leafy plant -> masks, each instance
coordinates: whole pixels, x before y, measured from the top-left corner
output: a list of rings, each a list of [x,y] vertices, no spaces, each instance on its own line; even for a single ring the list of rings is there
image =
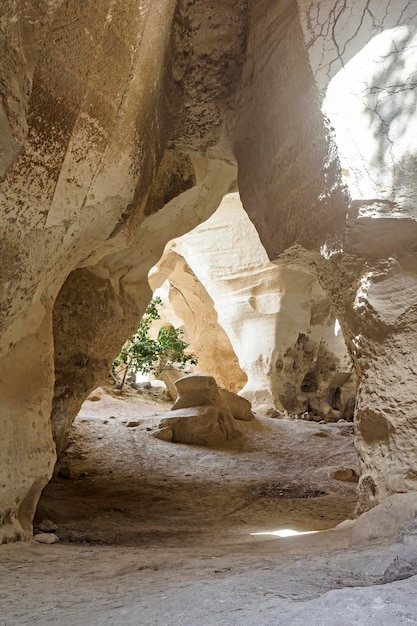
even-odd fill
[[[111,371],[116,372],[124,363],[125,367],[120,387],[122,391],[128,372],[159,375],[165,370],[174,367],[178,369],[184,369],[187,364],[193,365],[197,364],[197,358],[195,354],[185,352],[189,346],[182,338],[183,334],[181,329],[169,328],[165,326],[161,327],[156,340],[149,336],[150,327],[153,321],[160,319],[160,315],[158,309],[162,302],[161,298],[157,297],[150,301],[135,333],[125,342],[120,353],[113,363]]]

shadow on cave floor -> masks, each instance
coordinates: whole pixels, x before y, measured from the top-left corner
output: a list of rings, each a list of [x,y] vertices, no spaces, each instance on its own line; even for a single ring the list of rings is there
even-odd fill
[[[307,422],[261,418],[249,423],[239,422],[243,435],[238,441],[216,449],[163,442],[152,436],[152,431],[171,405],[130,392],[122,399],[110,393],[100,393],[98,402],[86,401],[75,422],[71,435],[71,444],[58,465],[56,476],[45,489],[38,507],[34,527],[47,517],[57,524],[60,542],[152,546],[221,545],[260,541],[259,537],[250,534],[286,528],[302,531],[330,529],[354,513],[356,484],[331,479],[331,475],[336,469],[358,467],[350,424],[325,425]]]

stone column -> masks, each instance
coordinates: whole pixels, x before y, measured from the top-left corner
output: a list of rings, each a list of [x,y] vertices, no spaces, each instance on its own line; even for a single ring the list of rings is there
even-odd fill
[[[349,191],[350,202],[343,253],[330,258],[330,265],[335,271],[332,284],[328,285],[339,313],[359,379],[356,414],[356,443],[361,469],[358,512],[364,511],[393,493],[417,488],[417,441],[416,430],[417,414],[413,391],[417,381],[417,316],[417,183],[417,123],[415,113],[417,101],[417,84],[415,79],[417,32],[417,8],[414,2],[325,2],[315,3],[299,0],[299,10],[311,66],[324,114],[332,125],[344,183]]]

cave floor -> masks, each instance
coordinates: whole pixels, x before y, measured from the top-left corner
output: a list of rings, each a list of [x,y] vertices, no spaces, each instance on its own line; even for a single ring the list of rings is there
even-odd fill
[[[377,586],[382,573],[395,557],[395,545],[353,550],[350,546],[350,529],[329,530],[354,514],[356,484],[330,478],[335,469],[357,467],[351,424],[321,424],[259,417],[255,422],[239,422],[243,437],[216,449],[168,443],[154,438],[151,433],[170,406],[154,397],[129,390],[122,399],[109,389],[94,394],[99,400],[85,402],[74,425],[70,446],[60,463],[58,473],[45,490],[38,508],[36,523],[47,517],[58,525],[59,544],[17,544],[0,546],[0,625],[21,626],[32,624],[73,626],[102,624],[171,626],[281,624],[286,626],[313,624],[417,624],[417,603],[409,580]],[[283,538],[269,533],[284,529],[303,532],[320,531]],[[376,591],[379,604],[373,606]],[[408,610],[402,609],[406,597]]]

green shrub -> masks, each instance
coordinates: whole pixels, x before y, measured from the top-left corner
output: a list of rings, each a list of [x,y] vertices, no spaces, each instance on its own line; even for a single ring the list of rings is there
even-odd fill
[[[157,297],[150,301],[136,331],[124,344],[118,356],[112,364],[112,371],[120,370],[120,366],[124,365],[123,376],[120,386],[122,390],[128,373],[138,373],[160,375],[163,370],[172,368],[179,369],[184,369],[187,364],[193,365],[197,364],[197,358],[195,354],[185,352],[189,346],[182,338],[183,334],[181,329],[169,328],[165,326],[161,327],[156,340],[149,337],[149,331],[153,321],[160,319],[160,315],[158,309],[162,303],[161,298]]]

